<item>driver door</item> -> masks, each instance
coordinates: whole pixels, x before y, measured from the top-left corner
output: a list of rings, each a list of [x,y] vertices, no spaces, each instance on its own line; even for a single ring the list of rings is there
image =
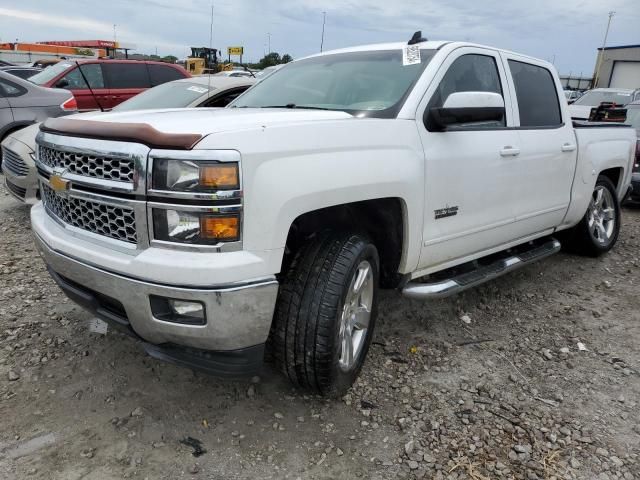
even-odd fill
[[[442,64],[419,107],[417,122],[425,153],[425,201],[423,239],[419,268],[425,273],[468,261],[480,253],[514,240],[514,205],[517,201],[521,170],[513,160],[519,152],[517,131],[510,129],[514,123],[510,94],[503,64],[497,51],[478,48],[460,48],[451,53]],[[493,92],[501,95],[504,100],[505,116],[501,122],[453,125],[442,131],[429,131],[425,121],[430,108],[442,107],[449,95],[456,92]]]

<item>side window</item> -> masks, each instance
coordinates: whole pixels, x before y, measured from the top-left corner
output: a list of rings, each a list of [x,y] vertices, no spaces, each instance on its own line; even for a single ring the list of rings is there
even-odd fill
[[[4,97],[18,97],[26,93],[26,89],[12,82],[2,79],[0,82],[0,94]]]
[[[184,78],[186,77],[177,69],[172,67],[160,65],[150,64],[148,67],[152,86],[156,86],[164,83]]]
[[[494,58],[490,56],[475,54],[468,54],[460,57],[454,61],[442,79],[432,97],[428,108],[441,108],[450,94],[457,92],[468,92],[472,91],[481,92],[492,92],[502,95],[502,89],[500,81],[498,69]]]
[[[146,63],[110,63],[108,62],[104,64],[108,81],[109,88],[114,89],[145,88],[150,88],[150,82]]]
[[[205,102],[198,106],[203,107],[226,107],[230,103],[249,87],[243,87],[243,88],[231,90],[223,94],[209,99]]]
[[[88,88],[84,78],[85,76],[92,89],[99,89],[104,88],[104,83],[101,66],[95,63],[93,64],[82,64],[67,73],[58,83],[64,82],[67,84],[62,88],[71,89],[84,89]],[[81,67],[82,72],[79,71]]]
[[[520,127],[537,127],[558,126],[562,124],[561,112],[556,87],[551,73],[548,69],[538,66],[508,59],[509,66],[514,82],[520,115]]]

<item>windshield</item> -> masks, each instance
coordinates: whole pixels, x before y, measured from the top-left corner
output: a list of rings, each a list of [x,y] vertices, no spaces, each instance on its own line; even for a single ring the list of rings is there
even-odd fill
[[[47,83],[60,74],[68,69],[74,65],[67,62],[60,62],[32,76],[27,80],[38,85],[43,85]]]
[[[625,123],[631,125],[636,129],[638,137],[640,137],[640,105],[636,105],[627,109],[627,114]]]
[[[632,97],[631,93],[627,93],[611,91],[591,91],[586,93],[574,102],[574,105],[598,106],[603,102],[612,102],[621,105],[626,105],[632,101]]]
[[[193,102],[204,96],[208,97],[207,93],[216,89],[214,87],[208,88],[206,84],[202,84],[179,81],[173,82],[165,83],[147,90],[116,106],[112,111],[127,111],[147,109],[166,108],[184,108],[188,106]]]
[[[353,115],[389,118],[394,117],[400,109],[404,100],[434,54],[434,50],[421,50],[421,62],[411,65],[403,66],[403,52],[399,50],[351,52],[318,56],[293,62],[265,77],[261,81],[231,104],[229,108],[305,108],[344,111]]]

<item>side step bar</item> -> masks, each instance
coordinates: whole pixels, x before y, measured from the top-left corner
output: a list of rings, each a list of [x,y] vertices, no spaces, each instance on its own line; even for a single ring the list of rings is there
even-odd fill
[[[556,253],[560,250],[561,246],[557,240],[552,239],[545,243],[537,245],[527,250],[523,250],[511,256],[497,260],[490,264],[479,267],[472,271],[431,283],[424,283],[410,282],[402,289],[402,294],[407,297],[417,299],[434,299],[445,298],[481,284]]]

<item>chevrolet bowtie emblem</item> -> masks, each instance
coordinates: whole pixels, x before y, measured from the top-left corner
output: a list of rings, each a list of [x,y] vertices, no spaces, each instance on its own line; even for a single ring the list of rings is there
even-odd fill
[[[60,175],[54,174],[50,176],[49,182],[52,189],[56,192],[62,192],[68,190],[70,186],[70,181],[63,178]]]

